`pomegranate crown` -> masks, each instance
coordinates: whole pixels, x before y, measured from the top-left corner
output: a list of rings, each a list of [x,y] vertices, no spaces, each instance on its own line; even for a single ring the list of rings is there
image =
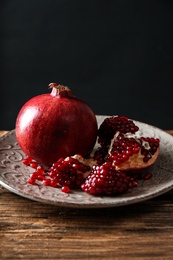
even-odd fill
[[[49,85],[50,86],[48,87],[52,89],[51,95],[56,96],[72,96],[72,92],[71,92],[70,88],[69,88],[66,86],[64,86],[60,84],[54,83],[50,83]]]

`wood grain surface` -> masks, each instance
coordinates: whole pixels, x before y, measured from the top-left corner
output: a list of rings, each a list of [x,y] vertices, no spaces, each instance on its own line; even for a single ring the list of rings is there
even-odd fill
[[[150,259],[155,260],[173,260],[173,190],[156,198],[140,203],[132,205],[114,208],[98,209],[75,209],[52,206],[29,200],[14,194],[1,186],[0,191],[0,259],[40,259],[81,259],[95,259],[142,260],[146,260]]]

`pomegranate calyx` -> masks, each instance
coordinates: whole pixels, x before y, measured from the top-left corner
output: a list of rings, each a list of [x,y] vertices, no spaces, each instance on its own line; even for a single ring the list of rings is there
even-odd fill
[[[50,83],[49,86],[49,88],[53,89],[52,90],[51,95],[54,96],[58,96],[65,97],[72,96],[72,93],[70,89],[66,86],[64,86],[60,84],[54,83]]]

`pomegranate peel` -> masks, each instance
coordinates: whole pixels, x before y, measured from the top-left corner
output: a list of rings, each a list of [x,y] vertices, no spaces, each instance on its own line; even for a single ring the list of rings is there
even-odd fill
[[[40,163],[47,164],[51,164],[60,158],[74,155],[79,153],[84,157],[88,155],[92,150],[95,144],[97,136],[97,122],[95,114],[86,102],[72,95],[71,91],[68,87],[56,84],[57,83],[50,83],[49,86],[52,90],[51,93],[39,95],[32,98],[25,103],[19,112],[16,121],[16,137],[19,145],[25,154]]]

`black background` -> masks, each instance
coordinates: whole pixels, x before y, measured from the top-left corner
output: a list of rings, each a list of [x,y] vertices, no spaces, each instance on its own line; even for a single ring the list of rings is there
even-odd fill
[[[15,129],[15,120],[21,106],[30,98],[36,95],[48,92],[48,83],[55,82],[69,86],[72,90],[74,95],[84,99],[93,109],[96,114],[113,115],[117,114],[122,115],[157,126],[164,129],[173,129],[173,6],[173,2],[167,0],[159,1],[101,0],[89,0],[85,1],[75,0],[36,0],[0,0],[0,7],[0,125],[0,129]]]

